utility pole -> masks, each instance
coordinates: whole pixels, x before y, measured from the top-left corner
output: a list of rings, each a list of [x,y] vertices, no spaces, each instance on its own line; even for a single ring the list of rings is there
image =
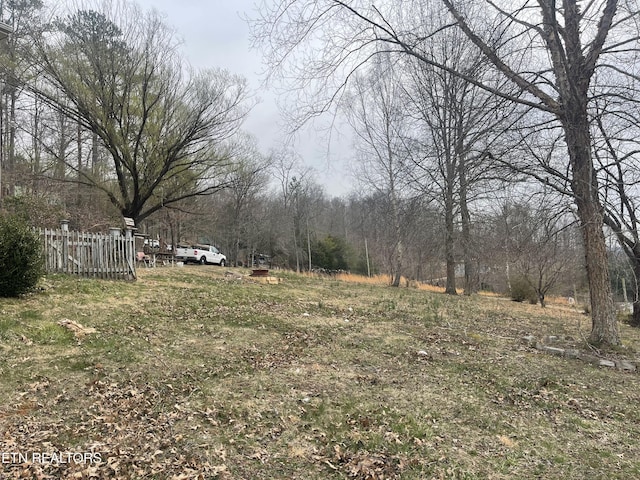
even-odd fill
[[[369,258],[369,254],[366,236],[364,240],[365,252],[367,268],[367,277],[371,277],[370,263]]]

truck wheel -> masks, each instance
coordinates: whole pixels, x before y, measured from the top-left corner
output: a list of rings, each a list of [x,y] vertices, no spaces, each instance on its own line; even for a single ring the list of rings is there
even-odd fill
[[[224,267],[225,265],[225,260],[223,259],[221,259],[220,264],[219,263],[220,267]]]
[[[207,261],[206,260],[206,256],[202,256],[200,259],[200,264],[202,265],[206,265]]]

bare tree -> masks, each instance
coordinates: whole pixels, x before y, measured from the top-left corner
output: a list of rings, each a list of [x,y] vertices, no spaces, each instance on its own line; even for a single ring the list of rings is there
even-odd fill
[[[594,150],[599,166],[599,176],[603,183],[602,195],[605,212],[605,223],[613,232],[632,269],[635,280],[631,324],[640,328],[640,191],[637,187],[640,183],[640,169],[637,163],[639,152],[637,140],[640,131],[639,115],[640,113],[640,104],[626,100],[622,105],[607,105],[605,110],[601,109],[596,117],[597,135],[594,142]]]
[[[348,82],[353,73],[377,52],[386,50],[413,57],[424,63],[452,73],[511,102],[516,102],[542,112],[561,126],[568,157],[566,164],[573,198],[584,237],[586,267],[591,293],[592,327],[590,341],[597,344],[618,345],[620,341],[610,286],[603,223],[604,213],[598,195],[598,184],[592,154],[589,110],[592,89],[601,77],[594,76],[596,69],[614,68],[605,59],[621,51],[636,48],[638,41],[632,27],[625,30],[636,18],[638,11],[620,9],[618,0],[600,0],[588,3],[582,12],[578,0],[567,0],[557,7],[553,0],[526,1],[504,4],[487,0],[467,1],[441,0],[453,19],[447,25],[435,24],[421,14],[428,12],[427,2],[387,2],[377,6],[357,1],[335,0],[286,0],[262,4],[262,16],[254,22],[257,41],[264,40],[267,59],[276,70],[292,66],[294,78],[307,80],[299,84],[300,91],[313,85],[319,88],[307,116],[326,111]],[[495,72],[518,88],[518,96],[499,90],[429,56],[423,47],[430,42],[441,41],[441,33],[450,28],[460,28],[493,67]]]
[[[279,184],[282,212],[280,220],[282,231],[289,232],[288,236],[293,244],[285,241],[291,247],[284,247],[282,252],[294,262],[296,271],[299,272],[303,270],[304,253],[306,249],[306,259],[310,270],[312,261],[310,243],[310,217],[313,213],[313,206],[324,194],[321,187],[314,182],[311,169],[303,166],[301,158],[294,151],[283,149],[273,154],[272,174]]]
[[[406,190],[408,156],[405,137],[407,133],[406,98],[400,84],[399,76],[395,75],[388,57],[383,56],[376,59],[376,65],[369,76],[358,78],[354,83],[353,92],[346,100],[348,117],[356,136],[356,150],[357,154],[355,174],[359,184],[365,189],[387,196],[389,205],[389,217],[377,219],[389,223],[392,228],[389,265],[392,278],[391,286],[398,287],[402,278],[405,245],[403,241],[407,228],[401,220],[401,197]]]
[[[31,89],[48,103],[94,134],[110,155],[113,182],[92,176],[91,171],[78,171],[76,180],[101,190],[123,214],[140,221],[163,207],[168,207],[186,198],[210,193],[221,187],[222,174],[229,161],[229,154],[224,144],[238,129],[247,112],[246,81],[224,71],[214,70],[187,73],[177,54],[175,40],[155,12],[143,14],[132,4],[119,1],[100,3],[95,9],[74,10],[54,24],[55,28],[37,40],[32,61],[38,67],[39,81],[30,83]],[[76,170],[77,163],[67,163],[67,169]]]
[[[264,157],[258,150],[255,140],[248,136],[244,136],[239,139],[240,145],[234,149],[236,156],[233,166],[227,175],[225,182],[228,186],[218,197],[222,201],[220,207],[227,215],[221,215],[224,219],[224,224],[220,226],[226,229],[230,235],[230,259],[236,267],[241,263],[240,250],[250,245],[252,237],[251,230],[256,230],[257,219],[255,209],[255,202],[266,186],[268,179],[266,175],[270,159]]]
[[[457,251],[461,250],[464,263],[464,293],[469,294],[476,293],[479,287],[477,269],[478,258],[472,237],[472,219],[470,206],[482,183],[486,183],[492,176],[488,152],[495,152],[496,140],[511,122],[514,108],[505,108],[501,99],[451,72],[415,60],[409,63],[407,75],[410,79],[408,96],[413,104],[413,115],[418,126],[418,135],[414,143],[420,146],[420,155],[413,155],[417,173],[416,182],[426,195],[436,199],[444,211],[445,227],[446,293],[456,294],[456,266],[459,261]],[[471,78],[489,83],[491,79],[484,79],[489,67],[485,58],[478,55],[470,41],[458,30],[449,30],[445,41],[426,46],[430,56]]]
[[[41,30],[43,21],[41,17],[43,2],[39,0],[27,0],[20,2],[1,2],[0,7],[0,20],[10,25],[13,31],[0,50],[0,73],[1,77],[0,88],[0,200],[3,194],[14,195],[19,159],[19,149],[18,145],[21,128],[21,124],[24,120],[19,117],[23,96],[24,84],[23,79],[29,69],[29,63],[20,53],[23,48],[28,48]]]
[[[505,244],[507,257],[514,266],[515,273],[522,277],[535,293],[540,304],[544,309],[546,296],[573,262],[572,228],[573,220],[552,195],[541,193],[530,197],[526,203],[508,203],[503,207],[501,220],[505,225]]]

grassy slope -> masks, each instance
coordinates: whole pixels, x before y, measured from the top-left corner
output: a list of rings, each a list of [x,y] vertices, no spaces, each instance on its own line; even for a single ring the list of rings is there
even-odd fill
[[[588,319],[573,309],[554,307],[544,310],[495,298],[454,298],[413,289],[396,289],[284,274],[281,285],[265,285],[223,278],[224,269],[197,266],[179,269],[144,270],[135,284],[56,277],[47,279],[43,292],[20,300],[0,300],[0,452],[100,452],[103,464],[36,464],[0,463],[0,478],[39,478],[199,478],[259,479],[392,478],[576,478],[636,478],[640,476],[639,374],[624,373],[537,352],[520,343],[523,334],[564,336],[563,343],[587,349],[580,338],[588,333]],[[626,349],[605,354],[635,360],[640,333],[622,326]],[[66,318],[98,330],[79,340],[56,322]]]

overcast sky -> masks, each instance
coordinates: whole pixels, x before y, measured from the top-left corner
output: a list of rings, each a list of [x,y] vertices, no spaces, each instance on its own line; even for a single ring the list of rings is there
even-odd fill
[[[145,11],[154,8],[164,16],[165,23],[175,29],[183,42],[183,51],[189,63],[196,68],[220,67],[245,77],[262,102],[253,109],[243,128],[258,138],[263,154],[279,147],[284,138],[282,125],[273,94],[261,88],[261,73],[263,69],[260,52],[249,49],[249,28],[243,18],[253,12],[255,0],[135,0]],[[329,146],[327,139],[312,133],[313,129],[309,129],[300,135],[294,147],[308,165],[315,169],[317,181],[323,185],[330,196],[344,195],[351,191],[351,179],[345,174],[349,151],[348,140],[343,140],[339,146],[335,143]]]

